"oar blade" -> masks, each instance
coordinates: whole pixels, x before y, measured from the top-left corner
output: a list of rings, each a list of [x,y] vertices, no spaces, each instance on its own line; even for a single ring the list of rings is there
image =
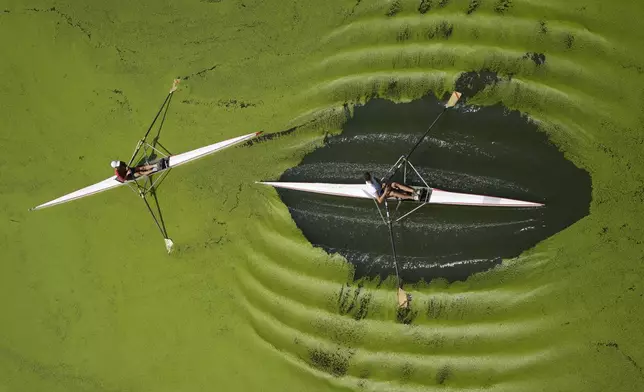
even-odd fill
[[[459,100],[462,95],[462,93],[455,91],[454,91],[451,96],[445,107],[448,108],[455,106],[456,104]]]
[[[174,244],[172,240],[168,238],[164,238],[166,249],[168,253],[169,255],[173,249]]]
[[[170,89],[169,94],[171,94],[175,91],[177,90],[178,86],[181,81],[181,79],[174,79],[173,82],[171,90]]]
[[[398,288],[398,294],[397,292],[398,302],[399,308],[401,308],[405,309],[409,307],[409,303],[412,297],[401,288]]]

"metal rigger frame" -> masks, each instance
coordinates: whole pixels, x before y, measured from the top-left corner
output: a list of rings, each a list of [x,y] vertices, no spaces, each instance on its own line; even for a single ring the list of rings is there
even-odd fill
[[[127,165],[131,168],[133,164],[139,165],[144,164],[148,165],[158,163],[163,159],[168,159],[172,153],[165,148],[159,141],[161,133],[177,82],[175,80],[175,84],[167,96],[144,136],[140,139],[135,148],[131,158]],[[145,204],[159,230],[163,236],[168,254],[172,251],[174,243],[169,237],[165,224],[156,192],[158,188],[165,179],[171,170],[171,167],[166,167],[145,177],[144,184],[139,183],[139,180],[133,181],[128,181],[127,184],[134,192],[138,194]],[[161,114],[163,114],[159,123],[157,133],[151,143],[147,141],[148,136],[155,125]],[[152,200],[155,208],[152,207],[148,195],[152,195]]]

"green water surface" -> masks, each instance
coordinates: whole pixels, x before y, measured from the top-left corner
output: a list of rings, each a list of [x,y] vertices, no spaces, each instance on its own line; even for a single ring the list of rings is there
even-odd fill
[[[644,98],[643,3],[635,1],[469,0],[283,2],[271,0],[145,1],[1,1],[0,6],[0,247],[0,391],[307,391],[350,390],[389,391],[436,390],[467,391],[644,391],[642,212]],[[485,69],[497,72],[503,80],[469,100],[478,106],[500,103],[528,114],[573,163],[590,173],[593,187],[590,215],[501,266],[461,282],[436,281],[409,289],[414,297],[410,314],[397,314],[393,280],[357,284],[342,256],[330,256],[307,243],[273,188],[255,186],[254,181],[276,178],[321,144],[326,133],[338,133],[345,118],[343,108],[379,95],[406,102],[432,91],[442,97],[463,72]],[[127,159],[177,75],[184,79],[173,101],[163,132],[163,144],[175,153],[258,130],[274,133],[305,123],[295,131],[249,147],[230,149],[173,172],[160,193],[168,230],[177,244],[177,252],[167,257],[160,236],[138,198],[125,188],[38,212],[26,209],[109,176],[111,159]],[[531,53],[545,54],[545,62],[537,66]]]

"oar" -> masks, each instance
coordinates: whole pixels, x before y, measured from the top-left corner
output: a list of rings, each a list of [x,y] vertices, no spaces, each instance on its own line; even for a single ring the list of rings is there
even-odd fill
[[[410,156],[421,143],[441,117],[448,109],[455,106],[459,100],[462,95],[460,92],[454,91],[445,106],[443,110],[436,118],[431,124],[426,131],[419,139],[409,152],[405,155],[403,160],[400,160],[400,164],[393,169],[393,172],[386,176],[384,180],[387,181],[393,176],[400,167],[402,165],[407,161]]]
[[[426,132],[423,135],[406,155],[405,158],[406,161],[409,157],[420,144],[429,133],[433,127],[437,122],[440,118],[449,108],[454,107],[461,97],[462,93],[454,91],[451,96],[442,112],[441,112],[428,128]]]
[[[392,223],[389,211],[387,200],[385,198],[385,206],[387,218],[387,222],[395,269],[398,288],[398,303],[400,308],[409,308],[409,298],[406,292],[402,288],[402,281],[399,274],[396,249]],[[410,156],[429,133],[433,127],[444,113],[450,108],[455,106],[459,100],[462,93],[454,91],[442,111],[431,124],[426,131],[407,154],[401,159],[398,161],[400,162],[386,178],[384,181],[387,182],[394,175],[401,165],[405,164]]]
[[[135,158],[143,144],[147,138],[154,125],[166,106],[167,104],[169,107],[169,102],[174,92],[176,91],[181,80],[179,79],[174,79],[173,84],[169,92],[159,110],[153,120],[142,139],[138,142],[133,153],[131,158],[127,165],[127,166],[131,166]]]

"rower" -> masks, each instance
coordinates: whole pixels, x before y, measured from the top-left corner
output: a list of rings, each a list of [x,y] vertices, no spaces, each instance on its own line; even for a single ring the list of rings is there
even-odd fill
[[[122,161],[112,161],[111,165],[114,169],[117,181],[123,182],[127,181],[132,180],[139,177],[148,175],[152,173],[155,169],[157,165],[141,165],[134,168],[128,167],[126,163]]]
[[[366,185],[364,190],[375,199],[380,205],[387,197],[393,197],[404,200],[419,200],[419,194],[412,188],[406,185],[395,182],[382,183],[376,180],[369,172],[365,172],[364,177]]]

